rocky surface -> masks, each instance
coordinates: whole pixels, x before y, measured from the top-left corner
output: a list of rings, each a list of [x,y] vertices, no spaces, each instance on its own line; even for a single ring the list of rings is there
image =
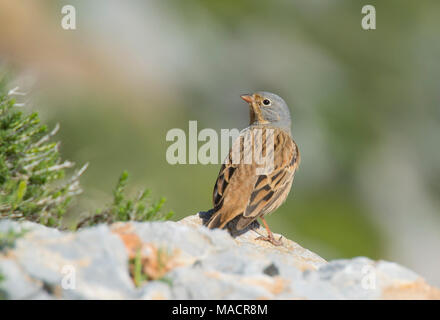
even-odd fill
[[[417,274],[395,263],[383,261],[375,261],[362,257],[346,260],[326,261],[316,254],[283,237],[283,246],[275,247],[265,241],[255,240],[259,233],[265,234],[264,229],[255,224],[250,227],[254,228],[232,238],[225,230],[209,230],[200,225],[208,213],[201,213],[176,222],[132,223],[119,223],[109,226],[103,225],[75,232],[62,232],[29,222],[0,221],[0,232],[27,230],[24,236],[16,240],[13,248],[4,248],[0,253],[0,272],[5,278],[0,284],[0,291],[10,299],[328,299],[440,299],[440,290],[430,286]],[[134,270],[140,270],[145,280],[135,285]]]

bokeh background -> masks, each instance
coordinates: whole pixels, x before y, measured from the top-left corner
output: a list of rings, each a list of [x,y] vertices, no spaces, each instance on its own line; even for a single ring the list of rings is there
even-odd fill
[[[15,75],[11,86],[18,85],[26,92],[27,108],[39,111],[45,121],[52,126],[59,122],[63,157],[79,164],[91,162],[82,179],[85,192],[76,202],[69,213],[71,217],[94,210],[110,200],[112,190],[121,171],[127,169],[131,174],[130,191],[145,186],[151,188],[154,197],[167,196],[166,208],[175,210],[175,220],[210,208],[212,190],[220,165],[169,165],[165,160],[167,130],[180,127],[187,132],[189,120],[198,120],[198,128],[244,128],[248,122],[248,109],[238,95],[259,90],[273,91],[288,101],[293,117],[293,135],[301,150],[302,164],[287,203],[268,219],[273,230],[296,241],[327,259],[346,258],[363,255],[378,259],[392,260],[412,268],[433,283],[440,286],[440,63],[440,2],[401,0],[373,1],[333,0],[280,0],[266,1],[244,0],[151,0],[147,1],[77,0],[60,1],[26,0],[0,0],[0,68]],[[361,27],[361,7],[366,4],[375,5],[377,13],[377,30],[365,32]],[[77,17],[77,31],[61,29],[61,7],[66,4],[75,5]]]

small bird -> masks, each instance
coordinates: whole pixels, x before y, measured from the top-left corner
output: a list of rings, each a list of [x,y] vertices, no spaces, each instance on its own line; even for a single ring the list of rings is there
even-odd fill
[[[236,230],[242,230],[259,217],[267,230],[267,236],[261,236],[256,239],[268,241],[274,245],[282,245],[281,238],[276,240],[263,216],[276,210],[286,199],[293,183],[294,175],[300,163],[300,151],[291,136],[291,119],[289,109],[284,100],[275,94],[267,92],[257,92],[251,95],[242,95],[241,98],[249,104],[250,112],[250,125],[245,129],[241,131],[239,136],[234,142],[228,156],[222,165],[216,181],[213,193],[213,213],[207,224],[207,228],[223,228],[231,221],[236,219]],[[270,159],[272,163],[262,165],[261,159]],[[255,153],[256,149],[262,153],[257,159]],[[248,156],[254,151],[253,157]],[[247,161],[250,157],[251,161]]]

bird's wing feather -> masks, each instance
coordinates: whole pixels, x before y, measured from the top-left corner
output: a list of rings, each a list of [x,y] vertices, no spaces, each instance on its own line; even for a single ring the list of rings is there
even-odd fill
[[[252,144],[247,142],[251,134],[250,130],[244,130],[239,137],[234,143],[225,162],[222,166],[218,175],[214,189],[213,196],[213,202],[215,213],[208,223],[208,227],[218,227],[222,228],[225,224],[244,212],[250,195],[251,194],[257,178],[255,174],[256,169],[252,162],[245,161],[247,156],[252,149]]]
[[[296,145],[287,133],[279,129],[274,129],[273,134],[274,144],[273,153],[274,167],[269,174],[257,175],[257,168],[261,167],[252,156],[250,164],[244,156],[251,154],[255,150],[254,143],[258,143],[259,139],[251,139],[252,143],[246,143],[246,139],[249,139],[249,135],[256,135],[252,130],[244,131],[233,145],[226,162],[221,168],[213,191],[213,201],[215,212],[207,227],[222,227],[239,215],[243,215],[244,220],[241,224],[247,225],[258,217],[276,209],[286,198],[291,186],[293,175],[299,163],[299,153]],[[265,129],[263,129],[261,142],[263,146],[263,153],[267,158],[265,147],[267,138]],[[233,151],[240,150],[240,159],[239,163],[233,159]]]
[[[243,215],[246,218],[263,216],[279,207],[286,199],[293,181],[293,176],[299,164],[300,157],[297,146],[290,136],[283,131],[277,129],[274,133],[274,166],[272,171],[267,174],[259,175],[248,203],[246,210]]]

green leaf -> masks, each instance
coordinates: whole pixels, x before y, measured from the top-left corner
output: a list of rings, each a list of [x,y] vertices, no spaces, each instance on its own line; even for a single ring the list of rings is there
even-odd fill
[[[24,180],[19,183],[17,194],[16,197],[16,201],[18,202],[22,200],[26,192],[27,186],[26,180],[25,182]]]

